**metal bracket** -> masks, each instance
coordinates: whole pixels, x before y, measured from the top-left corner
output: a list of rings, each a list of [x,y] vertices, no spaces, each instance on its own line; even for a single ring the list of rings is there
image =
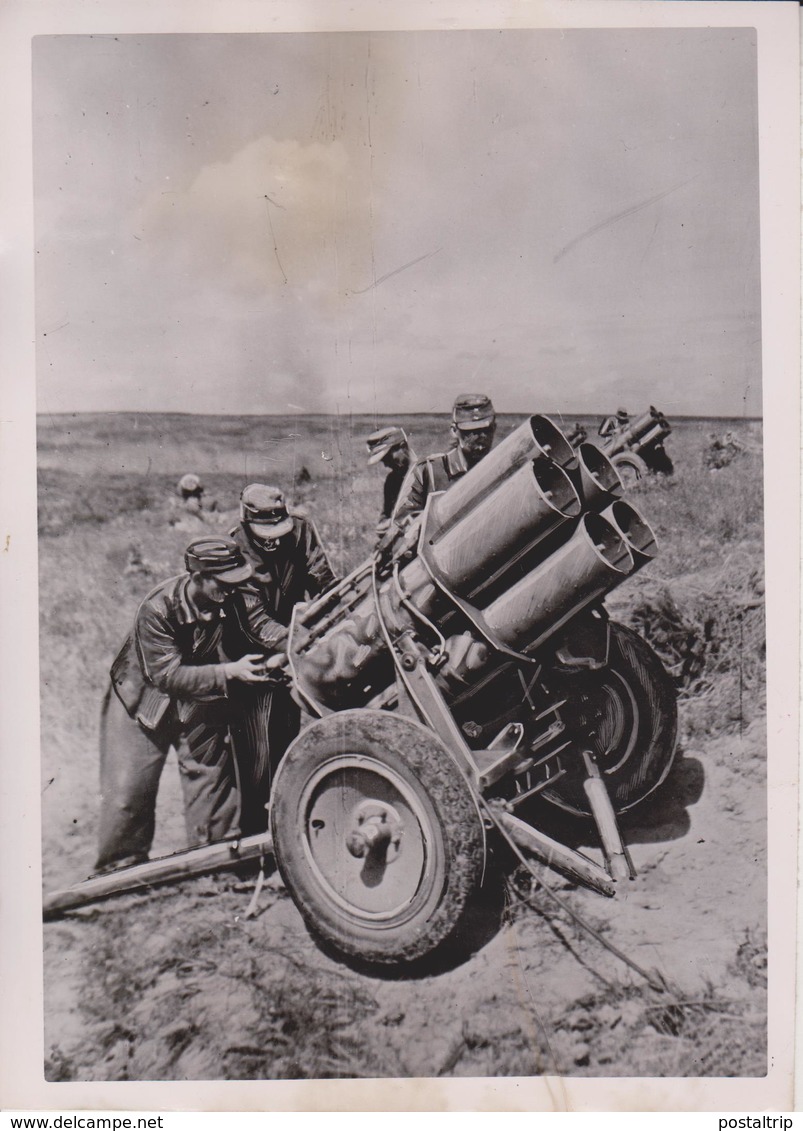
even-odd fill
[[[495,737],[485,750],[474,751],[473,755],[479,770],[477,782],[479,790],[483,792],[500,779],[522,759],[519,750],[524,734],[524,725],[519,722],[511,722]]]

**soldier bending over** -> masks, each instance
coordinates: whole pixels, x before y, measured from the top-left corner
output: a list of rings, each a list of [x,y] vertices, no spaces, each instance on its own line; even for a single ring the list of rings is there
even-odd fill
[[[101,795],[98,871],[147,861],[154,834],[156,797],[160,776],[171,744],[177,750],[189,845],[196,845],[239,835],[239,797],[228,735],[231,718],[230,692],[234,682],[248,685],[263,680],[263,657],[244,653],[246,642],[231,614],[233,593],[252,573],[238,545],[226,538],[195,539],[185,551],[186,572],[157,586],[140,605],[131,631],[112,666],[110,684],[103,702],[100,731]]]

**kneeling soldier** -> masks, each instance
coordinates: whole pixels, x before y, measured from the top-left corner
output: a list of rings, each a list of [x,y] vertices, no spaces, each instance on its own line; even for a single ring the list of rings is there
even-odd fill
[[[235,543],[228,538],[205,538],[192,541],[185,554],[186,572],[157,586],[139,606],[133,628],[112,666],[111,681],[103,703],[100,732],[101,782],[100,846],[96,869],[102,871],[147,860],[154,834],[156,797],[160,777],[170,745],[177,750],[189,844],[196,845],[239,835],[239,796],[229,737],[231,708],[228,697],[230,681],[253,684],[264,679],[264,657],[247,653],[230,604],[235,589],[251,577],[251,568]]]

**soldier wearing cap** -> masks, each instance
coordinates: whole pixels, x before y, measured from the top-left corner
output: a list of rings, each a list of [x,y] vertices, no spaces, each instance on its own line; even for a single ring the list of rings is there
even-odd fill
[[[259,683],[264,677],[264,657],[246,651],[246,641],[231,613],[233,593],[251,577],[251,568],[237,544],[228,538],[201,538],[190,543],[185,554],[186,572],[161,583],[141,603],[132,629],[112,665],[110,685],[103,702],[100,731],[101,785],[100,843],[96,869],[103,871],[146,860],[153,840],[157,787],[170,745],[177,749],[189,844],[201,844],[239,834],[239,798],[227,731],[231,720],[229,693],[234,683]]]
[[[400,494],[393,516],[394,523],[423,511],[428,494],[445,490],[450,483],[464,474],[491,450],[496,427],[496,414],[490,398],[484,394],[462,394],[454,401],[451,431],[456,444],[444,453],[439,453],[416,462]]]
[[[598,430],[598,436],[605,438],[609,438],[617,435],[628,427],[630,420],[629,414],[625,408],[619,408],[615,415],[610,415],[603,420]]]
[[[377,534],[380,538],[387,530],[397,501],[414,456],[410,448],[407,437],[403,429],[395,425],[379,429],[367,437],[368,465],[373,466],[381,462],[389,469],[383,485],[383,506],[377,526]]]
[[[267,650],[283,651],[292,608],[300,601],[319,594],[334,581],[334,575],[314,524],[308,517],[289,513],[283,493],[278,487],[252,483],[243,490],[240,501],[240,524],[229,533],[252,568],[252,578],[240,594],[248,599],[249,626],[252,638]]]
[[[177,485],[175,495],[169,500],[172,513],[169,523],[178,529],[191,531],[202,528],[210,517],[210,512],[217,510],[217,501],[213,499],[204,500],[205,489],[199,476],[193,473],[185,473],[180,479]]]
[[[283,492],[276,486],[252,483],[242,491],[240,503],[241,522],[230,534],[252,569],[252,577],[238,592],[235,604],[250,646],[265,651],[271,658],[281,656],[286,646],[291,614],[296,604],[319,594],[336,580],[313,522],[305,516],[289,513]],[[285,684],[278,678],[257,687],[240,687],[235,691],[237,721],[233,730],[243,793],[242,830],[245,835],[263,830],[267,825],[266,808],[273,770],[299,729],[300,713]]]

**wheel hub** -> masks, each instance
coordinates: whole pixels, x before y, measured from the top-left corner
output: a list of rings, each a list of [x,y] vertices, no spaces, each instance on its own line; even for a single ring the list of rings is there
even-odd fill
[[[399,855],[404,828],[402,819],[393,806],[371,799],[367,799],[357,805],[353,811],[351,819],[351,828],[346,837],[346,848],[353,857],[360,858],[373,854],[374,860],[389,864]]]
[[[311,871],[326,898],[349,914],[363,920],[389,920],[408,914],[426,889],[436,834],[425,804],[399,774],[369,756],[345,753],[329,760],[312,775],[302,793],[299,806],[304,849]]]

